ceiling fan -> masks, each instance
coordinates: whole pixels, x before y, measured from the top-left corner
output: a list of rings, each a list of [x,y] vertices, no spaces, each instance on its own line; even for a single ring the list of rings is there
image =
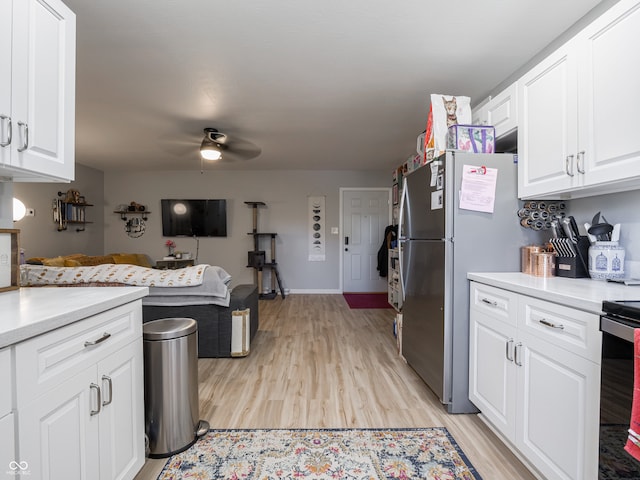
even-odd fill
[[[162,137],[159,142],[160,148],[172,154],[182,158],[192,158],[193,154],[198,152],[201,162],[201,172],[204,171],[205,161],[209,163],[236,163],[252,159],[262,154],[262,149],[252,142],[239,137],[234,134],[222,132],[216,128],[207,127],[200,131],[205,134],[197,134],[198,127],[191,129],[195,121],[191,119],[178,121],[172,135]],[[199,149],[197,146],[200,140]]]

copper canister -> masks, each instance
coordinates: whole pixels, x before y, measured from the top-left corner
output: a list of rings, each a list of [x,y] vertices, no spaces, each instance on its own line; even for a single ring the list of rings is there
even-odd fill
[[[543,252],[546,250],[543,246],[535,245],[529,245],[521,247],[521,273],[532,274],[532,255],[536,253]]]
[[[531,266],[533,275],[539,277],[548,277],[555,276],[555,253],[551,252],[542,252],[538,253],[532,253],[532,264]]]

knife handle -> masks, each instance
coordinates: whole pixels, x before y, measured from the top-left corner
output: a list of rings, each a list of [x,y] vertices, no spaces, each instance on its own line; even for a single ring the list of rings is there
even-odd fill
[[[574,240],[574,244],[577,240],[580,236],[578,226],[574,217],[573,216],[569,216],[569,225],[573,233]]]

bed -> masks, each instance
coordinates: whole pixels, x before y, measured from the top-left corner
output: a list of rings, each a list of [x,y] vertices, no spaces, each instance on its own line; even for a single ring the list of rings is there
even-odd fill
[[[21,271],[25,286],[43,286],[74,287],[99,286],[103,287],[128,285],[149,287],[149,295],[143,298],[143,322],[162,318],[181,317],[194,318],[198,323],[198,357],[231,357],[231,339],[232,311],[250,309],[250,339],[254,339],[259,327],[258,294],[256,285],[240,285],[230,288],[231,276],[221,267],[203,264],[174,270],[160,270],[128,264],[99,264],[101,265],[64,267],[43,265],[21,265]]]

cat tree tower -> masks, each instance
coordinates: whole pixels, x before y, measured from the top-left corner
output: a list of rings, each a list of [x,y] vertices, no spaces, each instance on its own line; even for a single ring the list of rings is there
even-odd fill
[[[254,250],[248,252],[248,268],[254,268],[254,281],[258,286],[259,298],[264,299],[273,299],[277,297],[276,287],[276,280],[283,300],[286,296],[281,281],[276,260],[276,239],[277,233],[261,233],[257,231],[258,215],[258,207],[267,205],[263,202],[253,202],[245,201],[244,203],[253,208],[253,231],[249,233],[254,238]],[[263,271],[266,269],[270,271],[270,277],[271,291],[266,293],[263,289]],[[263,238],[270,238],[270,256],[267,260],[265,250],[260,250],[261,242]]]

